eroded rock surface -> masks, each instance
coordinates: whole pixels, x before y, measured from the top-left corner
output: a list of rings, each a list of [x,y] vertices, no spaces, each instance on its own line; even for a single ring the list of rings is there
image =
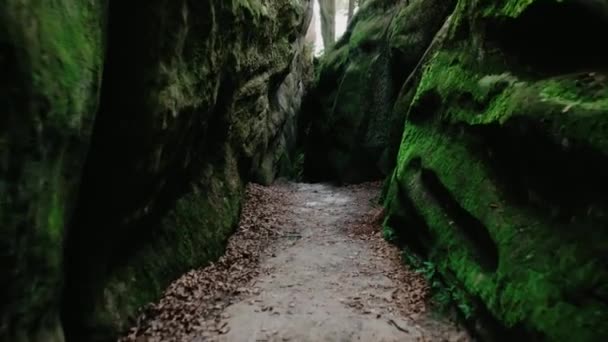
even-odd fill
[[[313,121],[307,167],[312,178],[325,173],[343,181],[364,177],[382,153],[366,154],[360,146],[369,129],[360,122],[372,122],[390,113],[405,120],[398,128],[401,135],[400,148],[393,148],[391,142],[379,144],[397,164],[386,185],[387,228],[410,253],[430,262],[454,293],[454,300],[463,304],[463,316],[470,317],[470,324],[492,327],[489,331],[478,329],[483,339],[518,338],[558,341],[595,341],[607,339],[608,302],[606,257],[608,250],[608,184],[604,176],[608,170],[608,100],[607,47],[595,40],[599,32],[608,32],[606,4],[600,1],[513,0],[509,1],[458,1],[452,15],[439,15],[434,38],[426,38],[426,52],[418,48],[401,51],[417,63],[390,64],[379,59],[362,59],[366,64],[356,63],[353,54],[353,42],[387,41],[387,21],[417,4],[429,4],[433,1],[370,1],[350,27],[350,34],[321,60],[316,89],[336,89],[320,93],[321,116]],[[394,97],[378,98],[373,78],[384,74],[368,66],[374,63],[394,72],[401,65],[407,73],[394,88]],[[368,112],[368,103],[377,100],[388,110]],[[376,55],[375,42],[355,51]],[[328,149],[315,148],[316,141],[323,141]],[[390,132],[392,125],[383,123],[382,132]],[[364,157],[366,166],[357,166],[356,159]],[[342,102],[345,93],[358,94]],[[360,27],[363,22],[371,23],[364,32]],[[357,73],[366,76],[348,77]]]
[[[8,114],[2,116],[0,130],[0,216],[3,272],[0,340],[23,341],[62,341],[65,333],[71,341],[109,340],[125,327],[140,306],[158,297],[166,285],[181,273],[218,257],[238,220],[243,184],[248,181],[271,182],[277,175],[290,172],[298,111],[310,70],[310,55],[304,52],[303,38],[310,18],[310,1],[281,0],[269,2],[256,0],[208,1],[74,1],[28,2],[8,0],[0,5],[0,65],[6,74],[0,81],[0,105]]]
[[[67,223],[75,210],[83,165],[85,161],[98,102],[105,50],[103,22],[107,12],[100,1],[81,2],[77,1],[29,2],[6,0],[0,4],[0,196],[0,290],[0,341],[62,341],[64,337],[59,316],[59,306],[63,277],[63,257]]]
[[[343,37],[321,58],[316,73],[316,78],[303,114],[310,130],[305,148],[306,152],[305,171],[308,177],[315,180],[337,180],[350,183],[379,178],[390,173],[394,163],[392,156],[396,153],[388,148],[397,145],[402,131],[404,116],[402,112],[393,112],[393,105],[403,83],[416,66],[455,4],[454,1],[419,0],[409,1],[382,0],[366,2],[362,9],[356,14]]]

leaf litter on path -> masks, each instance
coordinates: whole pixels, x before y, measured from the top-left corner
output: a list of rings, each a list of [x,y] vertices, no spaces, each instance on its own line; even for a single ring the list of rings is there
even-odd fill
[[[423,277],[402,264],[399,249],[383,240],[381,230],[384,212],[377,202],[381,182],[338,187],[292,184],[279,184],[268,187],[248,185],[239,227],[229,240],[225,255],[216,262],[187,273],[170,285],[158,302],[148,305],[142,312],[135,325],[120,342],[234,341],[249,340],[254,336],[265,341],[314,341],[311,335],[324,336],[307,325],[306,321],[320,324],[336,315],[323,316],[333,303],[360,315],[357,320],[384,321],[384,326],[370,325],[382,335],[400,334],[385,341],[426,341],[469,341],[467,334],[451,323],[436,322],[428,316],[429,286]],[[343,336],[355,336],[362,322],[350,324],[349,317],[342,317]],[[332,251],[344,256],[338,261],[318,254]],[[318,274],[309,275],[310,267],[301,263],[319,264],[312,269]],[[270,322],[270,326],[256,327],[257,322]],[[290,297],[283,303],[276,300],[282,295]],[[311,280],[297,278],[302,275],[311,276]],[[345,316],[350,314],[333,307]],[[320,247],[319,252],[305,251],[314,249]],[[240,304],[240,309],[227,310]],[[324,279],[329,279],[327,285],[322,285]],[[339,201],[348,198],[345,204]]]
[[[204,330],[213,330],[226,334],[230,328],[220,323],[222,311],[235,297],[255,293],[255,288],[247,287],[249,281],[260,274],[259,263],[262,254],[277,236],[277,226],[283,224],[285,218],[283,201],[288,197],[289,187],[265,187],[251,183],[247,188],[239,226],[233,236],[229,239],[225,254],[216,262],[205,267],[188,272],[171,284],[158,302],[149,304],[138,318],[135,326],[119,341],[124,342],[188,341]]]

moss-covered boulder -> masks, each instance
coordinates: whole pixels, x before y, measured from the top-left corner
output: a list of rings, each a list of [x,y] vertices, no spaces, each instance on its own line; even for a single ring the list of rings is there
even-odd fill
[[[455,4],[455,1],[435,0],[376,0],[366,2],[360,11],[356,14],[343,37],[321,57],[316,74],[316,78],[307,103],[306,113],[309,121],[309,131],[306,143],[305,173],[310,179],[321,180],[331,179],[345,182],[357,182],[380,177],[389,173],[393,164],[394,152],[390,153],[388,148],[390,140],[400,139],[403,114],[391,111],[402,84],[417,64]]]
[[[485,1],[460,1],[449,23],[448,34],[424,65],[413,89],[403,89],[397,109],[407,115],[399,156],[387,193],[387,229],[392,229],[411,252],[432,261],[448,284],[462,290],[478,310],[473,316],[486,312],[504,329],[502,337],[508,340],[518,336],[533,340],[568,341],[602,341],[608,339],[608,195],[608,47],[596,41],[597,32],[608,32],[608,18],[604,2],[539,0]]]
[[[4,112],[0,121],[0,256],[3,273],[1,284],[0,331],[1,341],[110,341],[126,328],[141,306],[158,297],[167,283],[192,267],[199,267],[219,256],[238,219],[243,184],[250,180],[268,183],[290,166],[296,131],[297,114],[310,71],[311,56],[305,53],[303,38],[311,15],[309,0],[117,1],[7,1],[0,4],[0,107]]]
[[[59,305],[63,280],[63,246],[66,234],[66,227],[75,206],[82,169],[97,107],[104,52],[103,36],[104,6],[102,1],[33,1],[5,0],[0,3],[0,169],[0,294],[0,341],[64,341],[59,315]]]

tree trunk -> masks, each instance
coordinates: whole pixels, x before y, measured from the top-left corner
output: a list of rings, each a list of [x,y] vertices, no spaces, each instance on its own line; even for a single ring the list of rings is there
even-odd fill
[[[332,46],[335,40],[335,25],[336,5],[335,0],[319,0],[321,21],[321,27],[322,35],[324,46],[324,50],[327,50],[331,46]]]
[[[347,19],[349,24],[354,14],[355,4],[355,0],[349,0],[348,12],[348,16]]]

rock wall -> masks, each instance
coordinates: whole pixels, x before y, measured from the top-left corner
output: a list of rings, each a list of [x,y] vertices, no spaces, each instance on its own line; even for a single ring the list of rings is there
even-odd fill
[[[412,250],[433,261],[442,274],[480,304],[478,310],[486,311],[511,333],[538,340],[565,341],[595,341],[607,339],[608,331],[605,322],[608,317],[608,269],[605,258],[608,251],[608,184],[604,176],[608,170],[608,147],[606,143],[608,116],[608,77],[605,73],[608,50],[593,39],[597,32],[608,32],[608,18],[587,2],[511,1],[505,4],[460,1],[449,27],[449,32],[441,46],[425,65],[409,106],[401,108],[408,113],[402,142],[387,198],[389,213],[387,224],[406,240]],[[577,28],[562,26],[566,18]]]
[[[370,171],[385,149],[395,165],[386,187],[386,232],[405,248],[406,255],[419,257],[433,267],[459,306],[462,315],[478,331],[482,340],[599,341],[608,339],[608,263],[608,183],[605,176],[608,172],[608,46],[597,41],[598,34],[608,31],[608,6],[605,1],[510,0],[506,1],[460,0],[447,21],[443,15],[424,41],[424,49],[400,50],[414,62],[400,64],[399,59],[379,57],[373,43],[358,52],[373,51],[369,58],[353,63],[354,42],[389,41],[386,22],[413,22],[399,17],[410,6],[432,5],[433,1],[369,1],[336,49],[321,59],[316,81],[318,117],[312,119],[306,170],[314,177],[330,171],[330,176],[343,181],[359,180],[382,172]],[[394,146],[389,136],[373,154],[366,149],[372,120],[386,120],[379,126],[384,135],[399,123],[400,143]],[[387,83],[398,92],[392,97],[378,95]],[[389,72],[393,82],[375,82]],[[363,31],[361,22],[369,23]]]
[[[0,119],[0,186],[1,262],[8,275],[2,278],[0,340],[23,341],[64,341],[105,341],[113,339],[142,305],[157,297],[170,280],[187,270],[213,260],[222,253],[223,245],[238,219],[243,184],[250,180],[267,183],[290,168],[296,130],[297,114],[310,70],[309,54],[304,51],[303,37],[310,21],[310,2],[289,0],[173,1],[79,1],[23,2],[9,0],[0,5],[0,66],[9,74],[0,81],[0,106],[9,113]]]
[[[455,4],[455,1],[423,0],[408,1],[390,0],[367,1],[353,19],[344,35],[320,60],[316,72],[316,78],[304,111],[307,122],[304,126],[309,127],[306,149],[305,175],[312,180],[337,180],[348,183],[374,179],[390,173],[394,164],[392,156],[397,153],[388,146],[399,146],[404,116],[402,112],[393,112],[392,108],[401,87],[424,53]]]
[[[101,2],[58,1],[48,2],[37,1],[26,4],[17,0],[5,0],[0,5],[0,107],[2,111],[0,118],[0,268],[2,272],[0,279],[0,341],[63,341],[63,336],[59,316],[59,306],[63,276],[63,247],[66,237],[65,228],[76,207],[81,171],[85,160],[98,102],[105,47],[104,34],[105,5]]]

